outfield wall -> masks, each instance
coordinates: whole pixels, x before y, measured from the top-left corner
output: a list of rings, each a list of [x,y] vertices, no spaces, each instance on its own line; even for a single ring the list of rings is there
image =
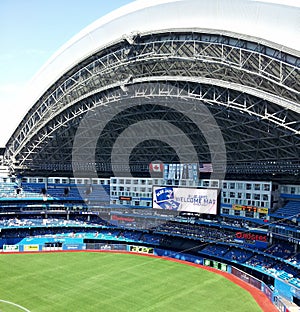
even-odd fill
[[[266,295],[273,304],[277,307],[280,312],[290,312],[299,311],[299,307],[293,304],[293,296],[300,296],[300,290],[279,279],[275,278],[275,286],[274,290],[270,289],[264,282],[256,278],[233,266],[219,261],[213,260],[208,257],[197,256],[186,253],[179,252],[148,246],[142,246],[134,244],[119,244],[97,243],[92,243],[86,244],[81,242],[68,240],[66,243],[58,244],[53,243],[53,244],[45,246],[45,238],[40,239],[36,238],[31,242],[33,243],[9,245],[3,245],[2,253],[34,252],[69,251],[81,251],[85,250],[90,251],[107,251],[128,252],[170,258],[195,264],[196,265],[201,265],[205,267],[211,267],[220,271],[228,273],[237,277],[243,281],[259,290]]]

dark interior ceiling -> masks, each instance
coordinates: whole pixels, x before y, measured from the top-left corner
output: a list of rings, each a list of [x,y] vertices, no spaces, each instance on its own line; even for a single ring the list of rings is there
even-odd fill
[[[190,161],[192,155],[189,151],[193,148],[200,163],[214,162],[215,170],[224,170],[224,166],[217,167],[220,159],[226,161],[226,176],[267,179],[280,179],[296,181],[300,172],[300,122],[299,95],[300,89],[299,58],[258,43],[222,35],[202,33],[171,32],[135,36],[130,43],[125,40],[99,51],[75,66],[46,91],[28,113],[8,143],[4,157],[13,169],[28,174],[43,174],[72,175],[74,169],[86,173],[88,168],[96,170],[99,176],[110,176],[112,155],[122,163],[122,156],[126,157],[137,175],[148,175],[148,164],[154,160],[170,162]],[[226,155],[216,155],[217,145],[224,144]],[[80,131],[80,145],[73,144]],[[213,139],[221,132],[223,142]],[[120,143],[120,139],[125,132],[128,137]],[[77,161],[72,158],[75,150]]]

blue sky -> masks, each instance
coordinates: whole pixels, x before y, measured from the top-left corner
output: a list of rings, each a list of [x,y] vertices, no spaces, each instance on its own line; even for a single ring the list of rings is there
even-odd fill
[[[0,0],[0,37],[1,41],[0,48],[0,103],[1,107],[0,116],[0,147],[4,146],[20,120],[20,111],[21,116],[25,114],[27,110],[18,99],[18,91],[23,89],[34,75],[50,57],[58,49],[81,30],[102,16],[120,7],[134,1],[132,0]]]

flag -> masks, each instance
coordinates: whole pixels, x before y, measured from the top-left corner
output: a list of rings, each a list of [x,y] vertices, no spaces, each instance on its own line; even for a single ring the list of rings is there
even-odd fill
[[[163,164],[161,163],[150,163],[149,168],[151,172],[163,172]]]
[[[204,172],[209,173],[213,172],[213,168],[211,163],[201,163],[203,164],[199,164],[199,170],[200,174],[201,172],[206,173]]]

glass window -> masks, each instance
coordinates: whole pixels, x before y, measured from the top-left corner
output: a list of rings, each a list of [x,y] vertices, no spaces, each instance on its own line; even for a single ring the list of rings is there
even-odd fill
[[[295,187],[291,187],[291,191],[290,194],[295,194]]]
[[[246,190],[251,190],[252,188],[252,184],[248,183],[246,185]]]
[[[268,194],[264,194],[263,193],[262,198],[264,201],[268,201],[269,199],[269,195]]]
[[[254,184],[254,190],[260,190],[260,184]]]
[[[237,189],[244,189],[244,184],[242,183],[237,183]]]
[[[254,217],[254,212],[252,211],[246,211],[245,213],[245,217],[252,218]]]
[[[260,200],[260,194],[255,193],[254,195],[253,193],[253,199],[256,200]]]
[[[211,186],[214,187],[218,187],[218,181],[212,181]]]

